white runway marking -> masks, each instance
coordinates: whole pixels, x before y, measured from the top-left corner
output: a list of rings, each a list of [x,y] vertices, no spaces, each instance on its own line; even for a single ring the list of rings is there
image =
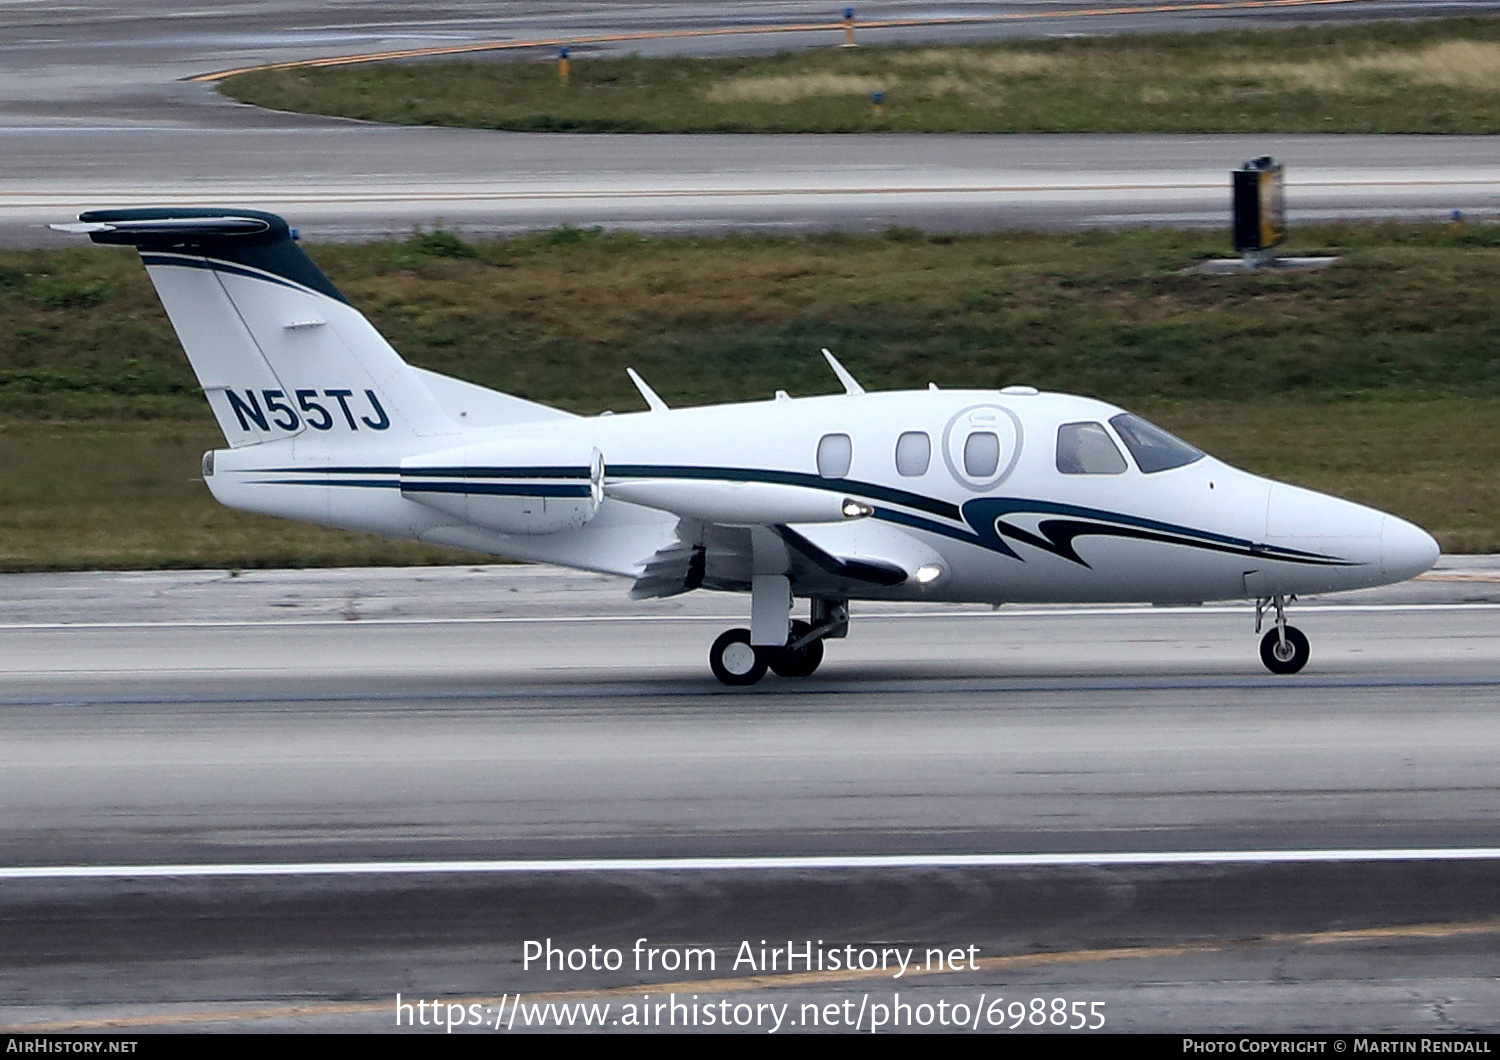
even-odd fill
[[[1440,848],[1081,853],[740,857],[448,861],[416,862],[404,861],[111,866],[51,866],[0,868],[0,879],[167,878],[445,874],[468,873],[478,874],[733,871],[937,868],[1010,868],[1253,864],[1258,863],[1302,863],[1500,860],[1500,848]]]
[[[620,622],[741,622],[745,616],[741,613],[690,614],[528,615],[445,617],[348,618],[148,621],[0,623],[0,630],[198,628],[274,627],[293,626],[528,624]],[[1107,616],[1182,614],[1244,614],[1251,610],[1249,603],[1234,605],[1153,607],[1148,605],[1028,608],[1006,608],[996,611],[916,611],[860,613],[859,621],[959,618]],[[1372,613],[1437,611],[1444,612],[1500,610],[1500,603],[1412,603],[1406,604],[1297,604],[1297,613],[1331,612]]]

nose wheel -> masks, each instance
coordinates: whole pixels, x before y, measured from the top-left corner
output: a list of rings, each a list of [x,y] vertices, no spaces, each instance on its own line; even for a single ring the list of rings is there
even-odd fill
[[[1297,673],[1306,665],[1310,655],[1310,645],[1307,637],[1297,628],[1287,625],[1285,617],[1285,610],[1288,599],[1281,595],[1256,601],[1256,633],[1260,632],[1265,614],[1268,608],[1274,607],[1275,619],[1272,628],[1266,632],[1260,643],[1260,656],[1267,669],[1276,674],[1285,675]]]
[[[1287,626],[1267,631],[1260,644],[1260,653],[1263,663],[1273,674],[1292,674],[1301,670],[1307,662],[1310,655],[1310,646],[1307,637],[1296,627]]]

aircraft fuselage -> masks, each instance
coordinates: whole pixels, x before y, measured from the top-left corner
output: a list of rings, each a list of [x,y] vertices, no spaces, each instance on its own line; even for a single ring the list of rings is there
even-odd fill
[[[1200,601],[1354,589],[1402,580],[1431,566],[1438,547],[1422,529],[1374,509],[1259,477],[1203,454],[1179,466],[1148,472],[1111,421],[1124,410],[1093,399],[1014,388],[1013,392],[936,390],[825,396],[546,421],[430,439],[416,455],[407,443],[381,459],[366,449],[356,465],[342,459],[344,427],[302,433],[282,441],[218,453],[210,486],[225,504],[300,519],[634,576],[649,557],[677,537],[679,519],[722,526],[784,523],[835,556],[889,561],[910,575],[894,585],[856,584],[851,598],[1002,602]],[[1114,447],[1105,470],[1060,469],[1059,433],[1067,426]],[[709,567],[704,585],[748,589],[748,571]],[[867,517],[840,518],[836,509],[847,498],[871,509]],[[973,436],[989,434],[985,453],[968,452]],[[924,564],[941,570],[924,581],[915,574]]]

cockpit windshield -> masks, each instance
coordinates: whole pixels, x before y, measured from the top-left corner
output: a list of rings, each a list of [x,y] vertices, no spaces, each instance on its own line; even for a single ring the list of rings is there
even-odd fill
[[[1181,467],[1201,459],[1206,454],[1162,429],[1134,414],[1123,413],[1110,419],[1110,423],[1129,449],[1139,469],[1146,474]]]

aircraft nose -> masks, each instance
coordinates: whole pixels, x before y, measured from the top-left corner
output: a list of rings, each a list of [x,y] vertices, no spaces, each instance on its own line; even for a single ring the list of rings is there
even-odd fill
[[[1388,514],[1383,520],[1381,534],[1382,567],[1391,580],[1405,580],[1429,570],[1440,556],[1440,549],[1433,537],[1419,527]]]

